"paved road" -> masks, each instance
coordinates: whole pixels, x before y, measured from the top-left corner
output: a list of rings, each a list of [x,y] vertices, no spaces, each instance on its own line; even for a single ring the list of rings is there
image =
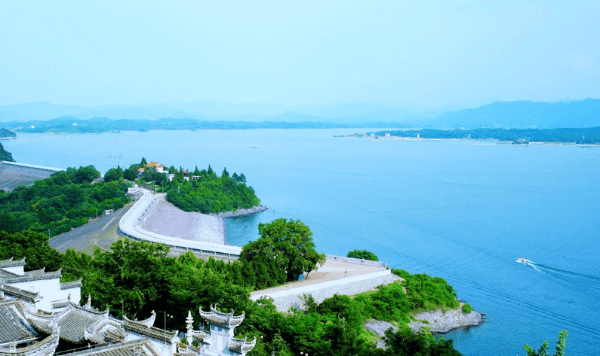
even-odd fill
[[[94,245],[94,238],[97,238],[112,227],[117,225],[122,217],[133,205],[131,202],[120,209],[111,214],[101,216],[84,225],[74,229],[71,231],[56,236],[50,239],[50,246],[59,251],[63,252],[70,248],[81,251]]]

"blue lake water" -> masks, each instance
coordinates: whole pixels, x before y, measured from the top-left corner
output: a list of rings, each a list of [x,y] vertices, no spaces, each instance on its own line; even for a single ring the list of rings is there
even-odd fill
[[[80,135],[20,134],[17,140],[2,142],[19,162],[63,167],[93,164],[103,172],[117,164],[124,166],[140,161],[141,157],[184,168],[204,168],[210,164],[216,171],[243,172],[269,210],[258,215],[228,220],[226,226],[228,243],[241,245],[257,237],[257,225],[280,217],[300,219],[312,229],[319,252],[344,255],[351,249],[368,249],[395,268],[442,277],[455,287],[461,299],[468,301],[476,310],[488,313],[486,322],[478,327],[449,333],[458,349],[466,355],[526,355],[522,345],[528,343],[537,349],[545,339],[553,346],[561,329],[568,329],[567,355],[599,355],[600,311],[600,205],[600,148],[567,146],[522,146],[482,144],[464,141],[417,141],[337,139],[332,135],[366,131],[352,130],[250,130],[179,132],[132,132]],[[537,270],[514,262],[519,255],[539,263]]]

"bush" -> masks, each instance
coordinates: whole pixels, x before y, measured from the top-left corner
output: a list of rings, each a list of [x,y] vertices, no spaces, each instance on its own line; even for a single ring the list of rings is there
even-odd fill
[[[467,314],[472,312],[473,310],[473,308],[467,303],[462,306],[462,311]]]
[[[373,253],[369,251],[365,250],[353,250],[349,252],[348,251],[347,257],[356,258],[374,261],[378,261],[378,257]]]

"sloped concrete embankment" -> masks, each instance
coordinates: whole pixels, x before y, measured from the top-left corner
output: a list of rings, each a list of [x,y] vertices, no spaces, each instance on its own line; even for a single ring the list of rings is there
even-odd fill
[[[365,292],[373,289],[380,285],[388,284],[396,281],[400,279],[389,270],[383,270],[377,272],[334,280],[317,284],[303,286],[286,290],[281,290],[270,293],[253,293],[251,300],[257,300],[264,296],[272,298],[278,311],[285,312],[292,307],[299,309],[304,309],[304,304],[301,298],[306,294],[312,296],[317,303],[319,303],[335,294],[346,295],[353,295]]]

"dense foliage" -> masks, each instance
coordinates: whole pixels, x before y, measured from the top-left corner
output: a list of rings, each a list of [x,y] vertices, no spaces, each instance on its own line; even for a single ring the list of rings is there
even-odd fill
[[[409,137],[416,138],[418,134],[420,138],[451,139],[495,139],[503,141],[511,141],[516,143],[520,141],[551,142],[587,144],[600,144],[600,127],[595,127],[591,128],[568,128],[546,129],[508,129],[484,128],[468,130],[439,130],[435,129],[413,130],[386,131],[374,132],[375,136],[383,136],[388,133],[392,136],[401,137]]]
[[[11,153],[5,150],[1,142],[0,145],[0,161],[7,161],[14,162],[14,160]]]
[[[163,311],[174,318],[167,318],[167,328],[183,330],[188,309],[193,313],[196,328],[200,327],[198,308],[208,309],[211,304],[217,303],[220,309],[226,311],[234,310],[246,312],[245,322],[235,330],[238,335],[258,338],[257,345],[250,355],[269,356],[273,351],[278,355],[297,355],[300,351],[310,354],[333,355],[366,355],[380,356],[405,355],[404,350],[421,350],[423,355],[460,355],[453,349],[451,341],[436,341],[428,334],[415,334],[404,329],[395,334],[389,332],[385,341],[391,346],[385,351],[377,349],[366,332],[363,323],[366,319],[377,317],[383,320],[392,320],[391,315],[401,318],[400,322],[409,320],[403,313],[410,313],[408,301],[398,283],[380,287],[375,291],[353,297],[336,295],[317,305],[310,296],[306,296],[306,311],[278,312],[271,300],[263,299],[253,303],[249,298],[250,292],[255,288],[252,267],[262,263],[266,268],[269,262],[255,260],[251,262],[237,261],[227,263],[210,258],[207,262],[189,252],[176,258],[167,256],[168,248],[164,246],[126,240],[121,240],[114,243],[110,252],[95,250],[93,259],[70,250],[63,256],[64,270],[74,271],[71,278],[83,278],[82,295],[91,294],[94,306],[101,309],[109,308],[114,313],[120,313],[122,309],[128,317],[142,319],[148,317],[152,310]],[[159,311],[157,323],[163,325],[162,315]]]
[[[406,289],[406,296],[411,310],[415,311],[428,310],[433,310],[438,308],[453,309],[457,308],[460,304],[457,299],[457,295],[453,287],[446,282],[443,278],[437,277],[432,277],[425,274],[409,274],[406,270],[392,269],[393,273],[404,279],[403,285]]]
[[[353,250],[348,252],[347,257],[356,258],[374,261],[378,261],[378,257],[372,252],[365,250]]]
[[[277,219],[267,225],[263,223],[259,224],[259,230],[260,238],[244,246],[243,250],[240,256],[240,261],[247,263],[251,262],[266,261],[270,264],[274,264],[278,270],[286,271],[286,281],[292,281],[296,280],[304,273],[309,273],[316,268],[317,264],[321,264],[325,262],[325,255],[318,253],[315,249],[311,231],[305,224],[298,220]]]
[[[0,195],[0,230],[10,233],[30,229],[54,235],[69,231],[73,228],[85,224],[99,212],[101,213],[106,209],[119,209],[129,200],[126,194],[127,188],[126,184],[122,181],[90,183],[101,174],[92,166],[78,168],[72,168],[52,174],[48,179],[38,180],[30,187],[21,186],[9,193]]]
[[[0,234],[0,260],[5,260],[13,257],[16,261],[26,257],[26,270],[37,270],[45,267],[47,271],[54,271],[59,269],[62,264],[62,255],[57,251],[51,248],[49,245],[48,235],[30,230],[25,231],[10,233],[3,231]]]
[[[235,172],[231,178],[225,168],[222,174],[219,178],[210,167],[206,170],[196,170],[193,175],[197,179],[184,180],[181,171],[178,172],[169,188],[167,195],[167,200],[183,210],[188,211],[199,211],[203,213],[212,213],[230,211],[234,211],[241,208],[247,209],[260,204],[259,200],[256,196],[252,187],[246,186],[246,180],[243,174],[238,176]]]

